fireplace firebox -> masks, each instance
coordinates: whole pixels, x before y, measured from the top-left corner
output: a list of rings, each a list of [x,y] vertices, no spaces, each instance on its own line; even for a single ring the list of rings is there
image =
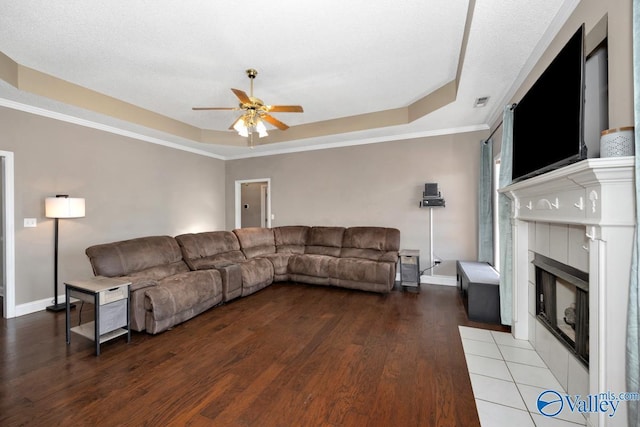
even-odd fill
[[[537,296],[536,314],[541,323],[561,342],[588,368],[589,360],[589,278],[587,273],[542,255],[535,252],[533,262],[535,269],[536,292]]]

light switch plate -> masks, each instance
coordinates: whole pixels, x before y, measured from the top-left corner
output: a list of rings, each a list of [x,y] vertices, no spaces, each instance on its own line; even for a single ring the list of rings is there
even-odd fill
[[[36,227],[37,225],[37,219],[35,218],[24,218],[24,227]]]

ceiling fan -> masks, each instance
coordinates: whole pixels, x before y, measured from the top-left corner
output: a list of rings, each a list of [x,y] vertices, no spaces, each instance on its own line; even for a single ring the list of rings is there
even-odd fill
[[[253,144],[253,135],[256,131],[260,138],[268,135],[264,123],[264,121],[283,131],[290,127],[273,116],[269,113],[276,112],[286,112],[299,113],[303,112],[303,108],[298,105],[267,105],[260,99],[253,96],[253,81],[256,77],[258,73],[255,69],[247,69],[246,73],[250,80],[250,93],[248,96],[244,91],[237,89],[231,89],[240,102],[238,107],[193,107],[192,110],[232,110],[237,111],[241,110],[245,112],[233,122],[229,129],[235,129],[242,137],[249,137],[251,147]]]

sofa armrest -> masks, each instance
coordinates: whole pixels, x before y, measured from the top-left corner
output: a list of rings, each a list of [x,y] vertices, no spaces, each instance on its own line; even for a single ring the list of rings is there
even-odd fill
[[[399,256],[398,252],[390,251],[381,255],[378,261],[389,262],[395,263],[399,260]]]
[[[142,277],[122,276],[118,279],[127,280],[131,282],[129,288],[130,292],[132,292],[145,288],[158,285],[157,281],[153,279]]]
[[[131,283],[129,287],[130,293],[130,325],[131,329],[140,332],[145,330],[145,312],[144,305],[145,293],[144,289],[155,287],[159,283],[152,279],[143,277],[127,276],[120,276],[121,279],[130,281]]]

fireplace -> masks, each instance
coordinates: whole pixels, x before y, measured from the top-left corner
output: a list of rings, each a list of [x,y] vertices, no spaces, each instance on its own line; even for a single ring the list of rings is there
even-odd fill
[[[535,267],[536,305],[536,315],[539,321],[588,368],[589,354],[589,278],[587,273],[537,253],[534,253],[533,263]]]
[[[568,394],[586,396],[608,391],[625,391],[625,353],[628,294],[635,220],[634,157],[613,157],[587,160],[513,184],[500,190],[513,201],[512,219],[513,245],[512,333],[515,338],[528,339]],[[587,414],[588,424],[595,427],[626,426],[627,406],[621,404],[616,417],[610,417],[603,412]],[[567,279],[565,269],[557,264],[568,265],[582,272],[583,276],[570,274],[582,279],[576,284],[574,278]],[[538,254],[557,262],[546,262]],[[540,306],[540,293],[545,304]]]

